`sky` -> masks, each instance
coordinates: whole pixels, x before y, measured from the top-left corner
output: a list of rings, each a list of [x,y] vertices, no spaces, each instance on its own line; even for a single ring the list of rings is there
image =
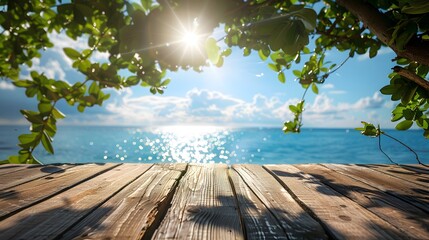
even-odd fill
[[[164,95],[152,95],[147,88],[139,86],[120,90],[105,90],[112,95],[103,105],[86,109],[83,114],[61,101],[57,106],[67,117],[59,122],[60,125],[97,125],[130,126],[189,125],[214,125],[244,127],[282,127],[284,121],[294,119],[287,106],[298,102],[304,91],[293,75],[292,70],[301,68],[296,66],[285,72],[287,80],[285,84],[279,82],[275,72],[268,68],[269,59],[263,62],[255,52],[245,58],[241,49],[233,48],[232,54],[225,59],[224,66],[220,68],[212,66],[204,68],[202,73],[187,71],[169,72],[166,76],[172,79]],[[391,102],[389,97],[381,94],[378,90],[389,82],[388,75],[395,64],[391,61],[395,56],[391,49],[385,48],[372,60],[366,55],[356,56],[348,61],[337,71],[330,76],[323,85],[319,85],[319,94],[307,93],[303,119],[304,127],[311,128],[359,128],[361,120],[380,125],[384,128],[392,128],[395,124],[390,122],[391,111],[395,104]],[[51,33],[50,38],[56,47],[45,50],[41,59],[34,59],[32,68],[25,67],[20,77],[27,78],[30,70],[44,72],[47,77],[62,79],[71,83],[84,80],[84,76],[71,68],[71,61],[63,52],[63,48],[71,46],[82,50],[86,45],[85,39],[71,40],[63,34]],[[26,97],[23,89],[15,87],[6,79],[0,79],[0,125],[29,125],[19,112],[20,109],[37,110],[37,100]],[[332,51],[327,54],[327,60],[339,64],[347,57],[347,53]],[[106,53],[98,53],[91,60],[104,61],[109,57]]]

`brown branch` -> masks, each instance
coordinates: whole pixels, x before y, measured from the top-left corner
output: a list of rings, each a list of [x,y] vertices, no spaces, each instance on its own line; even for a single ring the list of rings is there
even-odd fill
[[[396,66],[392,69],[401,76],[406,78],[422,87],[427,91],[429,92],[429,81],[426,80],[422,78],[413,72],[407,69],[403,68],[399,66]]]
[[[395,23],[388,18],[376,8],[372,5],[363,0],[337,0],[336,2],[340,5],[345,8],[358,18],[363,24],[385,44],[389,46],[397,55],[425,65],[429,67],[429,42],[420,39],[416,37],[414,37],[408,42],[403,51],[399,50],[394,42],[390,44],[392,37],[392,30],[395,25]]]

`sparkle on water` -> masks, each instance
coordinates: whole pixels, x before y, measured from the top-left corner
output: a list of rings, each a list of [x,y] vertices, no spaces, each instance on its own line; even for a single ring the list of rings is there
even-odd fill
[[[135,129],[131,132],[132,140],[124,140],[116,145],[117,154],[113,157],[122,161],[127,160],[127,148],[138,161],[152,161],[152,160],[164,162],[187,163],[207,163],[222,162],[230,165],[230,157],[237,157],[236,151],[230,151],[228,146],[226,146],[227,142],[231,143],[235,140],[227,128],[223,128],[212,126],[168,126],[157,128],[151,131],[152,135],[148,135],[148,130]],[[112,157],[108,156],[107,151],[105,151],[104,160],[108,160]],[[239,146],[235,145],[235,149],[239,150]]]

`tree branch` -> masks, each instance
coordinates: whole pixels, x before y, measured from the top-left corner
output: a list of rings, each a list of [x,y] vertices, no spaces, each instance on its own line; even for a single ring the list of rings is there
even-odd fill
[[[427,91],[429,92],[429,81],[426,80],[422,78],[413,72],[407,69],[403,68],[399,66],[395,66],[393,69],[394,71],[403,77],[404,77],[412,81],[422,87]]]
[[[429,42],[420,39],[416,37],[414,37],[408,42],[403,51],[399,50],[394,43],[390,44],[389,43],[392,38],[392,30],[396,23],[389,19],[375,7],[363,0],[337,0],[336,2],[341,6],[345,8],[358,18],[363,24],[385,44],[389,46],[397,55],[425,65],[429,67]]]

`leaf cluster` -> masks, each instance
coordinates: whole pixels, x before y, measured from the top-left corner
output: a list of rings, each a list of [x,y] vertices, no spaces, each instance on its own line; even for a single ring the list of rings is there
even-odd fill
[[[202,71],[202,67],[212,64],[221,67],[225,58],[230,55],[233,47],[241,48],[245,57],[255,51],[263,61],[268,61],[268,67],[277,73],[278,80],[284,84],[287,78],[284,72],[291,69],[304,90],[304,97],[310,87],[315,94],[319,93],[318,84],[323,84],[344,62],[339,65],[325,61],[325,52],[334,49],[347,52],[350,57],[360,54],[368,54],[372,59],[385,44],[347,9],[334,1],[307,0],[303,1],[289,0],[218,0],[166,0],[160,1],[142,0],[138,1],[116,0],[74,0],[65,2],[53,0],[2,0],[0,7],[0,76],[13,82],[15,86],[24,88],[27,96],[38,100],[38,111],[25,110],[21,112],[31,125],[31,133],[19,136],[20,155],[9,158],[10,162],[37,162],[32,151],[41,143],[47,152],[54,153],[52,144],[56,131],[56,121],[65,116],[55,107],[57,102],[63,101],[83,112],[85,108],[103,104],[110,96],[104,92],[108,88],[118,89],[140,85],[149,89],[151,94],[163,94],[171,80],[166,78],[167,72],[180,69]],[[429,8],[426,0],[369,0],[370,4],[392,23],[389,46],[393,43],[399,56],[411,42],[424,42],[429,40]],[[424,130],[424,134],[428,138],[428,93],[418,84],[393,72],[390,83],[380,91],[384,94],[390,95],[393,101],[401,101],[393,112],[392,121],[399,121],[397,129],[408,129],[414,123]],[[22,70],[32,66],[33,60],[40,57],[45,50],[54,47],[48,36],[54,32],[63,33],[71,39],[84,39],[88,47],[80,49],[70,46],[63,49],[64,53],[72,62],[72,68],[84,75],[85,81],[71,84],[64,79],[49,79],[41,72],[31,72],[30,76],[22,76]],[[199,31],[206,37],[217,27],[223,24],[226,36],[219,40],[208,38],[195,46],[197,54],[189,53],[181,43],[179,30],[190,27],[198,17],[200,21]],[[427,82],[428,66],[402,57],[397,59],[397,63]],[[301,126],[304,100],[290,107],[295,119],[284,124],[284,132],[299,132]],[[101,52],[109,57],[101,62],[93,57]],[[222,49],[217,43],[223,40],[228,48]],[[301,69],[292,69],[302,63]]]

